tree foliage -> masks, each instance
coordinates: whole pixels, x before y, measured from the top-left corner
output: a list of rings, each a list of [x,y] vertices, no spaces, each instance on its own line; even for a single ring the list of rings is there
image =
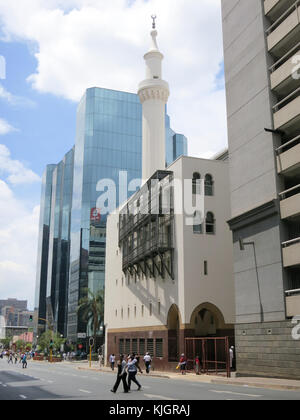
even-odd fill
[[[86,322],[91,322],[93,326],[93,335],[96,344],[96,339],[100,326],[104,324],[104,289],[100,290],[94,293],[88,288],[86,297],[80,300],[79,305],[77,310],[82,320]]]

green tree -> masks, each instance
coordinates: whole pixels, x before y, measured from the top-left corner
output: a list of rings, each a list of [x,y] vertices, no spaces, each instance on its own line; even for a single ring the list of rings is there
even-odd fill
[[[100,326],[104,324],[104,289],[98,291],[98,292],[94,293],[89,289],[86,297],[80,300],[79,305],[77,311],[79,315],[84,322],[91,322],[93,327],[93,334],[95,345],[96,345],[97,332],[99,331]]]
[[[1,339],[1,343],[6,350],[8,350],[10,348],[10,344],[12,340],[12,337],[6,337],[8,338]]]
[[[65,339],[61,337],[58,333],[54,333],[50,330],[48,330],[45,332],[39,337],[38,342],[38,346],[39,350],[43,352],[46,350],[48,354],[50,347],[51,341],[53,341],[53,347],[57,350],[59,351],[62,344],[64,344],[65,340]]]
[[[18,351],[22,350],[26,348],[26,344],[25,341],[21,340],[17,340],[19,341],[16,341],[15,346],[16,344],[16,350]]]

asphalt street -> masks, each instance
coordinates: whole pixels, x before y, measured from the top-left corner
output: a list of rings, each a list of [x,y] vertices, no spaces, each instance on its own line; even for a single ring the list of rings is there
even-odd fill
[[[252,401],[263,400],[300,400],[300,392],[282,391],[227,385],[215,385],[194,380],[171,379],[154,377],[148,377],[139,374],[138,379],[142,386],[142,390],[137,392],[136,385],[132,383],[132,391],[128,394],[124,394],[121,385],[116,395],[110,392],[116,378],[116,374],[76,369],[76,365],[68,364],[53,364],[39,363],[28,361],[28,369],[22,369],[21,364],[14,365],[8,364],[6,360],[0,360],[0,400],[112,400],[116,401],[149,400],[161,401],[196,400],[248,400]]]

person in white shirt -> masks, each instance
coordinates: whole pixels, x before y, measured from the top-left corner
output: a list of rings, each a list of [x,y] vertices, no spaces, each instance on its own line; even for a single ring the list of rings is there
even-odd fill
[[[148,352],[147,352],[145,356],[144,357],[144,361],[146,369],[146,373],[149,374],[151,366],[151,361],[152,361],[151,357]]]
[[[110,357],[110,362],[111,368],[114,372],[115,360],[115,356],[113,353]]]

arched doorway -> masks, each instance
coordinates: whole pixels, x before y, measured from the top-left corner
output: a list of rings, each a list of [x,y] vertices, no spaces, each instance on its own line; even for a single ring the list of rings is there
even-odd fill
[[[176,304],[173,304],[170,308],[168,315],[167,325],[168,331],[168,358],[169,362],[171,362],[178,361],[179,351],[179,335],[180,325],[181,319],[179,310]]]
[[[217,307],[210,303],[204,303],[195,308],[192,314],[190,324],[194,337],[215,337],[219,335],[220,331],[224,330],[225,323],[223,315]]]

